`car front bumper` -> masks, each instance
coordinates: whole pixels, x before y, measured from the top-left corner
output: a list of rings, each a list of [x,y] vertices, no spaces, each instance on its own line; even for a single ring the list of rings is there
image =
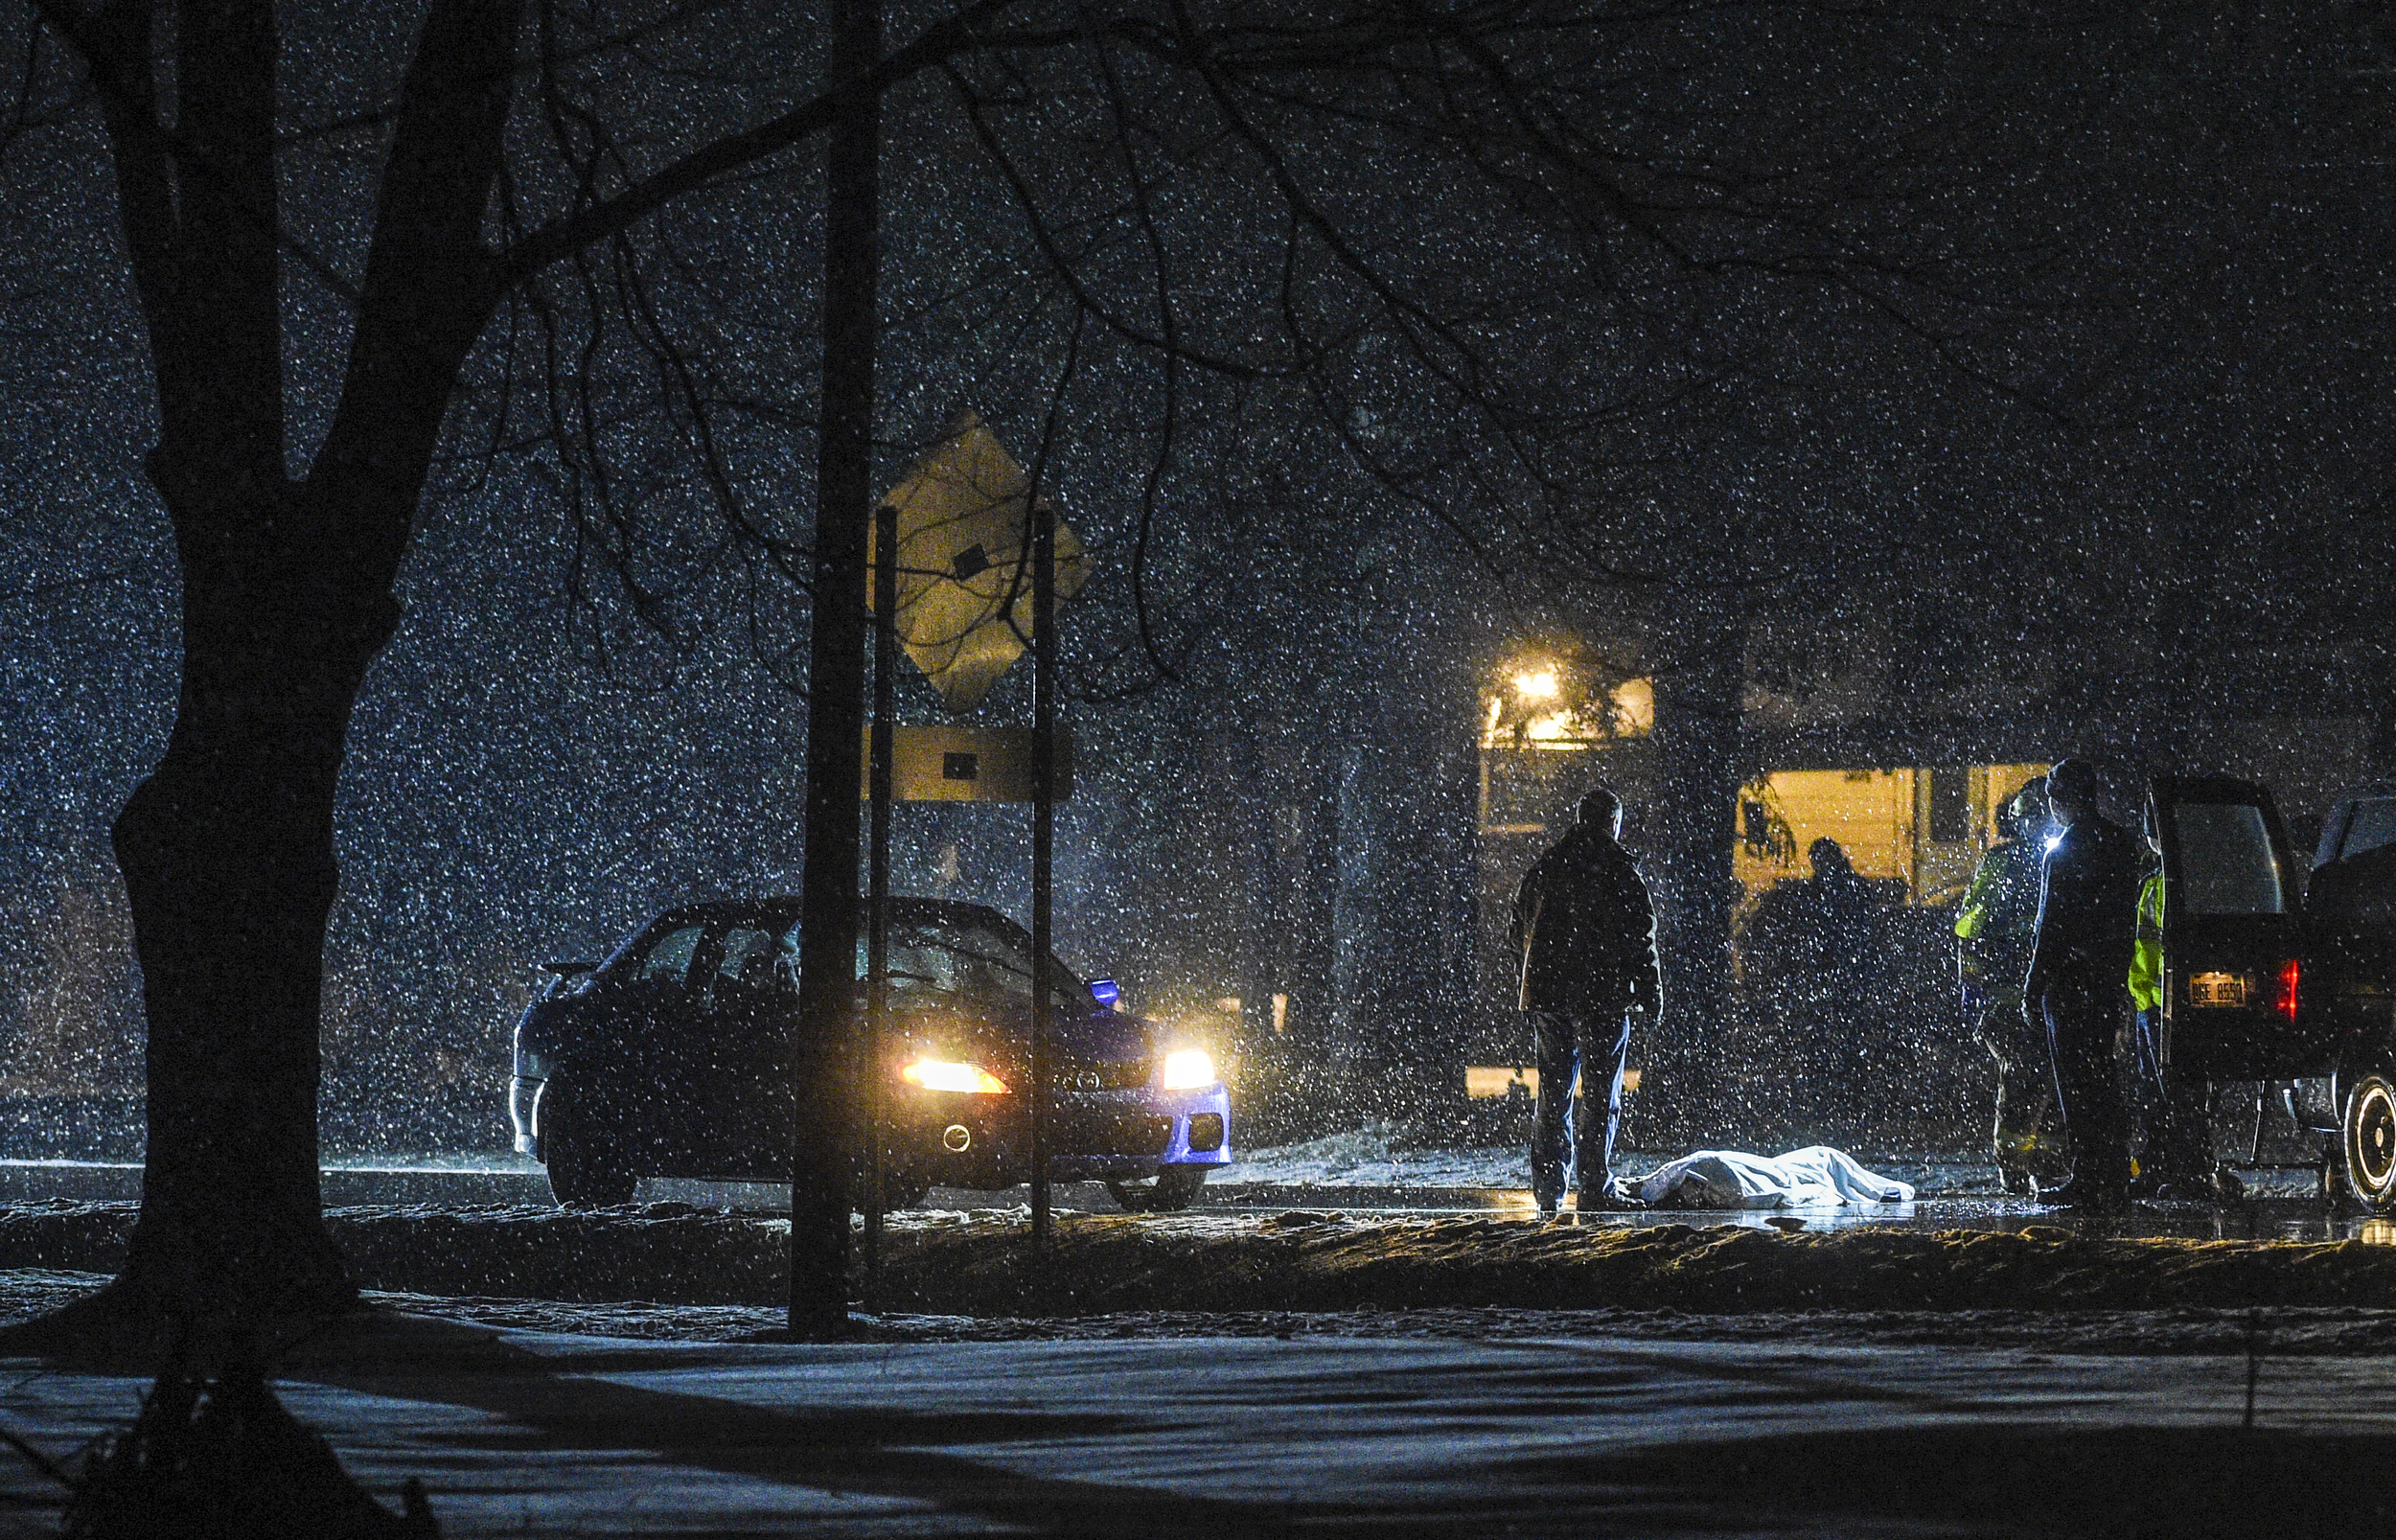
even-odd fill
[[[1184,1091],[1067,1092],[1059,1097],[1048,1131],[1051,1180],[1145,1178],[1165,1164],[1218,1166],[1232,1163],[1229,1092],[1219,1084]],[[1029,1138],[1019,1103],[955,1093],[918,1093],[896,1113],[892,1156],[933,1185],[987,1189],[1008,1186],[1030,1179]]]

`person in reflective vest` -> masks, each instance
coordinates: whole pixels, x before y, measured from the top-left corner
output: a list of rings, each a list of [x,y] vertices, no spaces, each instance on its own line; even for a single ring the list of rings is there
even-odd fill
[[[2053,1081],[2042,1033],[2034,1033],[2024,1020],[2022,991],[2036,922],[2047,813],[2042,776],[1994,809],[1997,840],[1982,857],[1954,923],[1963,1020],[1971,1036],[1989,1051],[1998,1070],[1992,1144],[2001,1188],[2009,1193],[2027,1194],[2041,1175],[2061,1180],[2052,1163],[2057,1142],[2043,1132],[2054,1112]]]

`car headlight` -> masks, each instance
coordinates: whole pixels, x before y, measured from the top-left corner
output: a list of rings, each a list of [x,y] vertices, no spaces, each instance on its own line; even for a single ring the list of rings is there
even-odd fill
[[[1164,1062],[1161,1085],[1167,1090],[1193,1089],[1213,1084],[1217,1077],[1209,1053],[1199,1049],[1183,1049],[1168,1054]]]
[[[901,1069],[902,1080],[929,1091],[989,1094],[1005,1093],[1009,1089],[1003,1082],[973,1064],[924,1058],[909,1064]]]

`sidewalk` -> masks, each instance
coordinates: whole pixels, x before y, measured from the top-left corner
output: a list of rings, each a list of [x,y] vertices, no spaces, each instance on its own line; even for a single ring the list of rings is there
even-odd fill
[[[2243,1356],[2101,1357],[1911,1347],[1827,1347],[1561,1338],[1493,1343],[1345,1339],[692,1346],[510,1332],[396,1316],[291,1361],[280,1385],[288,1406],[329,1437],[358,1479],[388,1499],[408,1475],[425,1480],[447,1535],[947,1535],[1001,1530],[1061,1535],[1336,1533],[1692,1535],[1785,1528],[1797,1533],[2322,1534],[2376,1521],[2375,1474],[2395,1457],[2396,1381],[2385,1359],[2266,1361],[2259,1379],[2259,1431],[2241,1432],[2246,1364]],[[127,1417],[143,1384],[21,1364],[0,1408],[10,1425],[58,1453]],[[0,1478],[0,1529],[47,1533],[41,1479],[12,1463]]]

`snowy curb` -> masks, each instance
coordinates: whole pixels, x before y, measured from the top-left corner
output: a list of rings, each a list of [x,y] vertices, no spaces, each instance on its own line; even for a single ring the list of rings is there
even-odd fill
[[[1011,1212],[896,1216],[884,1244],[882,1309],[970,1316],[1075,1316],[1113,1312],[1460,1307],[1668,1309],[1698,1311],[2240,1308],[2249,1306],[2396,1306],[2396,1250],[2361,1244],[2094,1238],[2057,1229],[1926,1231],[1867,1228],[1792,1235],[1743,1226],[1628,1228],[1482,1216],[1357,1220],[1295,1211],[1261,1220],[1225,1216],[1061,1215],[1046,1254],[1031,1253],[1025,1224]],[[340,1208],[327,1217],[362,1288],[425,1295],[771,1306],[786,1299],[787,1222],[663,1204],[621,1210]],[[130,1204],[57,1204],[0,1208],[0,1267],[106,1273],[119,1266],[134,1211]]]

